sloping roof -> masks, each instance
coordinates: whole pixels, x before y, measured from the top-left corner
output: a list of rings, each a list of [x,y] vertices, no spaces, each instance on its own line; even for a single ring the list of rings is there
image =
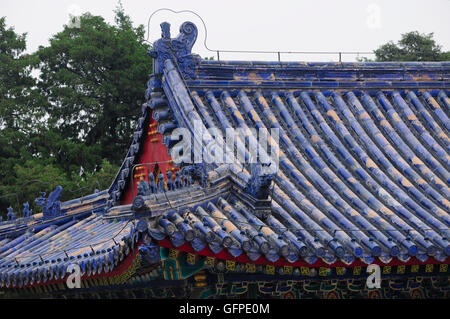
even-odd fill
[[[204,61],[193,55],[181,56],[166,43],[184,40],[192,47],[196,34],[182,25],[178,38],[172,40],[163,38],[155,44],[156,70],[162,74],[161,81],[153,80],[164,89],[158,98],[167,99],[166,106],[155,105],[150,97],[149,104],[155,113],[170,109],[172,123],[195,132],[194,120],[201,121],[204,129],[214,127],[225,133],[225,129],[279,128],[280,168],[275,176],[269,217],[258,218],[231,194],[231,202],[217,197],[213,203],[204,203],[191,213],[207,226],[207,218],[213,218],[220,227],[211,227],[220,238],[222,230],[229,233],[240,250],[245,252],[244,243],[253,247],[270,262],[285,259],[291,262],[303,259],[313,262],[318,258],[330,264],[339,259],[347,265],[358,258],[368,264],[376,260],[386,263],[396,260],[407,263],[413,256],[417,262],[434,261],[445,262],[450,251],[449,232],[449,175],[448,96],[450,63],[321,63],[214,61]],[[250,176],[249,166],[239,167],[232,165],[228,168],[248,180]],[[267,241],[275,253],[270,256],[261,251],[260,239]],[[170,130],[164,130],[166,143],[170,146]],[[248,235],[253,230],[259,237]],[[279,247],[288,247],[288,254]],[[205,141],[203,147],[209,147]]]
[[[105,191],[97,192],[96,193],[79,198],[60,203],[60,212],[58,215],[49,217],[42,214],[44,213],[37,213],[30,216],[20,217],[13,220],[0,222],[0,239],[11,238],[21,235],[27,231],[37,231],[54,224],[60,224],[72,219],[81,219],[94,212],[102,211],[105,207],[105,205],[110,196],[105,189]]]
[[[59,226],[53,225],[36,232],[30,232],[13,239],[8,238],[1,241],[0,256],[0,287],[20,287],[43,284],[49,281],[55,282],[66,277],[66,272],[69,265],[75,263],[80,265],[82,275],[86,274],[88,276],[111,272],[130,251],[134,245],[130,241],[133,236],[133,225],[127,221],[107,222],[103,220],[101,216],[92,215],[80,221],[72,220]]]
[[[154,60],[154,71],[149,80],[145,103],[130,147],[110,188],[103,192],[62,204],[62,215],[49,220],[40,216],[0,224],[0,284],[11,288],[64,278],[68,263],[80,263],[85,275],[110,272],[140,239],[200,255],[261,264],[316,266],[350,266],[374,263],[393,264],[448,263],[450,251],[449,232],[450,161],[449,114],[450,62],[430,63],[314,63],[201,60],[190,52],[198,33],[194,24],[187,22],[182,25],[178,38],[170,39],[166,31],[150,53]],[[164,190],[137,196],[137,185],[140,178],[148,179],[148,174],[159,164],[159,170],[178,171],[172,160],[166,161],[176,145],[171,134],[176,128],[186,128],[192,133],[216,127],[225,137],[227,128],[239,128],[251,134],[240,137],[246,146],[242,153],[247,161],[250,157],[249,140],[256,140],[252,129],[279,129],[279,142],[268,139],[272,147],[279,150],[278,172],[262,183],[253,173],[254,166],[236,161],[229,163],[175,164],[182,168],[180,182],[172,189],[168,189],[168,178],[165,174]],[[218,146],[216,139],[207,136],[197,141],[203,150]],[[134,174],[138,168],[147,168],[144,173]],[[148,252],[159,254],[152,245]],[[129,222],[139,220],[135,229]],[[148,163],[148,158],[159,162]]]

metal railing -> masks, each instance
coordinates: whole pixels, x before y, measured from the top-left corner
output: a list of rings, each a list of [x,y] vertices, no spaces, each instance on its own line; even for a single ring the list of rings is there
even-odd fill
[[[330,55],[338,55],[339,59],[339,62],[342,62],[342,55],[375,55],[374,51],[368,52],[363,51],[359,52],[355,51],[276,51],[254,50],[232,50],[212,49],[208,47],[207,42],[208,32],[206,24],[200,15],[195,12],[191,10],[182,10],[178,11],[167,8],[160,8],[160,9],[153,11],[148,20],[147,31],[147,39],[143,40],[153,46],[152,42],[148,41],[150,34],[150,22],[152,18],[157,12],[164,11],[168,11],[176,14],[185,13],[190,13],[196,16],[202,23],[205,31],[205,35],[203,43],[205,48],[209,51],[215,53],[219,62],[220,60],[220,53],[240,53],[263,54],[276,54],[278,62],[281,62],[281,54],[297,54]]]
[[[263,51],[257,50],[215,50],[216,55],[219,62],[220,60],[220,53],[239,53],[262,54],[277,54],[277,61],[281,63],[281,54],[301,54],[306,55],[304,54],[321,55],[338,55],[339,62],[342,62],[342,56],[345,55],[376,55],[372,52],[340,51],[267,51],[261,50]]]

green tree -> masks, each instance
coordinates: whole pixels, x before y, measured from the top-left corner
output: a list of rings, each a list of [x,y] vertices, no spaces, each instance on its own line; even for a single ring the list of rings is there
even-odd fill
[[[374,51],[376,57],[376,61],[382,62],[383,61],[446,61],[450,60],[450,51],[443,52],[441,46],[437,44],[433,38],[433,33],[426,34],[422,34],[416,31],[412,31],[402,35],[397,44],[392,41],[384,44]]]
[[[85,13],[80,20],[80,28],[65,26],[63,31],[51,37],[49,47],[40,47],[36,54],[40,61],[40,80],[38,85],[49,102],[47,108],[49,129],[54,132],[53,136],[59,141],[45,152],[55,154],[67,174],[80,165],[91,172],[102,157],[117,165],[122,159],[129,144],[140,109],[140,105],[144,102],[145,86],[151,66],[151,60],[146,53],[149,48],[144,42],[144,29],[142,25],[134,28],[130,19],[119,6],[116,11],[115,25],[107,24],[102,17]],[[73,145],[82,145],[75,149]]]
[[[12,27],[7,27],[5,17],[0,17],[0,185],[7,187],[14,184],[16,180],[13,171],[16,164],[32,157],[29,136],[39,131],[40,121],[45,114],[40,106],[44,101],[35,86],[36,82],[32,75],[33,68],[37,62],[36,57],[24,53],[26,49],[26,34],[17,34]],[[0,192],[0,209],[4,210],[11,200],[9,192]],[[17,197],[12,199],[16,201]]]
[[[35,54],[26,54],[26,34],[16,34],[14,29],[6,26],[5,18],[0,18],[0,214],[5,218],[7,206],[12,205],[16,213],[23,208],[21,204],[28,201],[35,212],[40,211],[33,203],[40,191],[51,192],[58,184],[64,188],[62,201],[90,194],[96,189],[103,190],[109,186],[128,147],[144,96],[145,86],[152,61],[147,55],[148,46],[143,44],[144,30],[143,25],[134,28],[131,20],[119,5],[116,12],[115,25],[107,24],[103,18],[86,13],[81,18],[80,28],[68,26],[51,38],[49,47],[41,47]],[[34,70],[39,74],[38,80],[31,75]]]

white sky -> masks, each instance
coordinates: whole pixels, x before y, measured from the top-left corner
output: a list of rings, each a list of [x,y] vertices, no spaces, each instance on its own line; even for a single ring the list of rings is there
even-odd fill
[[[397,41],[402,33],[415,30],[424,33],[434,32],[436,41],[443,46],[443,50],[450,50],[450,0],[309,0],[295,1],[279,0],[261,1],[229,0],[225,1],[177,0],[122,0],[125,11],[130,15],[135,25],[142,24],[147,25],[148,18],[153,11],[165,7],[177,10],[192,10],[198,13],[204,20],[208,29],[208,47],[212,49],[287,51],[371,51],[389,40]],[[7,16],[6,23],[20,33],[28,32],[28,51],[34,51],[41,45],[47,45],[50,37],[61,30],[69,20],[69,13],[78,10],[102,16],[109,22],[113,22],[116,0],[0,0],[0,16]],[[167,20],[172,26],[172,37],[177,36],[179,25],[184,21],[189,20],[195,23],[199,30],[199,35],[194,51],[203,57],[216,55],[205,49],[203,43],[204,35],[203,26],[198,18],[190,14],[175,14],[165,11],[156,13],[150,24],[150,42],[160,37],[159,23]],[[223,53],[220,59],[251,60],[277,60],[276,54],[227,54]],[[313,61],[336,61],[338,56],[306,55],[282,55],[282,60]],[[344,56],[343,61],[353,61],[355,56]]]

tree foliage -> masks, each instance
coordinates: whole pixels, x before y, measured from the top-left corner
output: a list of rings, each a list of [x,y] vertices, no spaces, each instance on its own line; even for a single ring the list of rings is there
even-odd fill
[[[426,34],[422,34],[416,31],[414,31],[403,34],[397,44],[392,41],[384,44],[374,51],[376,57],[376,61],[446,61],[450,60],[450,51],[443,52],[441,46],[437,44],[433,38],[433,33]]]
[[[103,190],[110,185],[127,150],[144,97],[145,86],[151,66],[151,60],[146,53],[149,48],[144,42],[144,29],[142,25],[135,27],[120,5],[115,12],[115,24],[109,24],[101,17],[86,13],[81,16],[79,25],[64,25],[62,31],[51,37],[49,46],[41,46],[34,54],[26,54],[26,34],[17,34],[13,28],[7,26],[5,17],[0,18],[0,215],[6,216],[6,209],[10,204],[17,213],[28,200],[35,213],[40,210],[33,204],[40,191],[51,192],[58,184],[63,187],[63,201],[90,194],[96,189]]]
[[[80,28],[66,28],[51,39],[49,47],[40,47],[37,53],[40,61],[40,79],[39,86],[49,102],[46,111],[50,115],[49,123],[62,139],[61,143],[83,143],[86,157],[82,160],[87,169],[92,169],[100,158],[107,158],[118,165],[129,143],[136,117],[139,113],[143,98],[151,60],[146,53],[148,46],[143,44],[144,32],[143,27],[133,28],[129,17],[124,14],[122,10],[117,10],[116,15],[116,25],[112,26],[106,23],[102,17],[85,14],[81,17]],[[64,152],[61,156],[61,160],[79,166],[79,160],[73,158],[77,153]],[[66,148],[71,149],[70,145]]]

